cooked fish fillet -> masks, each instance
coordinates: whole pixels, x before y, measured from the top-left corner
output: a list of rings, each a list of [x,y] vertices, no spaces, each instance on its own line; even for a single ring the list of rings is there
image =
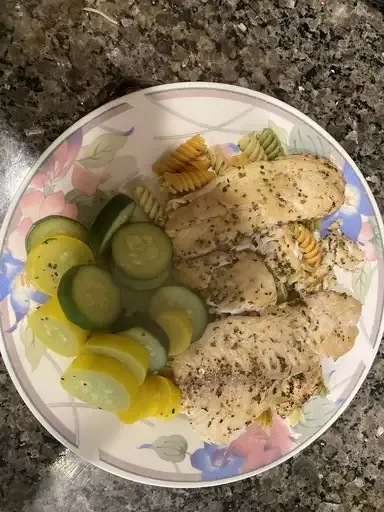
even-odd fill
[[[301,259],[301,254],[297,242],[293,239],[289,224],[279,226],[275,226],[266,232],[256,234],[253,238],[254,245],[257,252],[261,255],[275,277],[280,281],[284,283],[290,282],[301,270],[302,266]]]
[[[253,311],[259,312],[259,311],[277,303],[277,293],[274,278],[265,265],[261,258],[254,253],[244,251],[236,255],[232,263],[228,266],[224,266],[216,269],[213,273],[206,294],[207,301],[213,311],[220,314],[226,313],[237,314]]]
[[[263,261],[253,252],[245,251],[228,253],[216,251],[193,260],[182,260],[174,264],[174,275],[177,280],[184,284],[202,292],[212,312],[219,314],[237,314],[245,312],[258,312],[277,302],[277,294],[275,281],[273,276],[269,271]]]
[[[316,292],[327,289],[336,282],[334,267],[338,266],[344,270],[352,272],[356,270],[364,259],[364,253],[356,242],[337,232],[328,235],[319,240],[319,246],[323,256],[321,264],[309,272],[309,265],[303,265],[302,257],[297,243],[292,236],[289,225],[276,226],[267,232],[256,234],[253,239],[256,251],[263,256],[265,262],[276,279],[284,283],[293,284],[298,291]]]
[[[192,426],[204,439],[217,442],[226,442],[234,431],[252,422],[270,407],[276,407],[276,400],[273,396],[273,390],[295,376],[313,372],[312,382],[317,382],[316,372],[320,367],[320,356],[339,357],[352,347],[357,334],[356,324],[360,315],[361,305],[354,298],[332,292],[321,292],[292,305],[288,304],[278,308],[276,312],[259,317],[240,316],[230,317],[209,324],[202,338],[191,346],[188,350],[174,359],[172,364],[175,380],[182,392],[183,409],[189,417]],[[288,395],[291,402],[290,408],[300,406],[308,394],[296,392]],[[300,377],[291,383],[295,386]]]
[[[320,365],[307,372],[298,374],[276,383],[269,392],[268,399],[272,407],[280,416],[284,417],[289,416],[292,412],[310,399],[310,398],[321,390],[323,383],[322,371]]]
[[[355,271],[364,260],[365,256],[363,251],[357,243],[339,232],[335,232],[324,237],[319,241],[324,257],[324,265],[336,265],[345,270],[351,272]]]
[[[191,260],[183,260],[175,261],[173,265],[173,273],[175,278],[180,282],[196,290],[202,291],[208,287],[213,273],[216,269],[224,265],[229,265],[232,261],[232,254],[221,251],[215,251],[202,257]]]
[[[194,196],[189,204],[182,206],[172,213],[166,225],[166,231],[173,240],[174,250],[178,257],[189,259],[209,252],[228,244],[233,244],[238,235],[248,235],[275,225],[294,221],[321,217],[330,213],[340,207],[344,199],[345,182],[341,172],[327,160],[307,155],[297,155],[293,158],[288,156],[275,161],[252,163],[241,169],[234,169],[224,176],[219,176],[213,180],[205,192]]]

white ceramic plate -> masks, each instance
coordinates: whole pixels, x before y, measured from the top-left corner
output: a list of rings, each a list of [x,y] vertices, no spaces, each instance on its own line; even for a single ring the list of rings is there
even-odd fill
[[[339,144],[314,122],[293,108],[266,95],[233,86],[202,83],[188,83],[161,86],[134,93],[105,105],[76,123],[53,143],[31,170],[12,203],[1,230],[2,255],[0,280],[1,352],[16,388],[37,419],[63,444],[95,465],[115,474],[138,482],[171,487],[200,487],[233,482],[268,470],[305,448],[327,429],[346,408],[360,387],[375,357],[383,331],[383,225],[376,203],[360,171]],[[174,147],[193,134],[201,133],[209,144],[223,144],[225,151],[231,152],[242,134],[252,131],[259,131],[268,126],[276,130],[288,151],[313,153],[329,158],[342,169],[347,181],[346,202],[339,212],[323,222],[322,231],[338,216],[343,220],[342,231],[362,245],[366,256],[364,267],[355,275],[339,273],[339,285],[354,294],[364,305],[359,325],[360,333],[353,349],[335,363],[325,359],[322,370],[330,392],[326,398],[313,397],[291,423],[275,417],[271,428],[263,430],[257,426],[250,426],[226,447],[203,443],[194,433],[183,416],[168,422],[149,420],[129,426],[120,424],[113,414],[94,409],[69,397],[60,386],[59,377],[69,360],[48,352],[26,327],[26,313],[47,298],[34,291],[26,279],[24,269],[26,232],[34,221],[52,214],[71,216],[89,224],[104,200],[120,188],[128,189],[132,180],[147,178],[156,192],[156,182],[151,175],[151,164],[167,148]]]

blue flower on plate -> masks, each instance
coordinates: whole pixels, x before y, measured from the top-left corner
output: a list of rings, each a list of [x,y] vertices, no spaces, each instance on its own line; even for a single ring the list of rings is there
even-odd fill
[[[190,456],[191,465],[202,472],[202,480],[209,480],[230,477],[238,474],[238,471],[245,461],[245,457],[235,456],[229,453],[227,448],[218,446],[214,444],[204,443],[204,448],[199,449]]]
[[[28,312],[30,308],[30,302],[31,300],[40,304],[44,303],[48,298],[48,296],[36,290],[27,279],[24,269],[24,262],[13,257],[11,251],[5,250],[0,261],[0,301],[3,301],[6,297],[10,296],[10,303],[15,315],[15,323],[7,332],[12,332],[16,329],[17,325],[24,317]]]
[[[343,168],[343,173],[346,181],[345,198],[344,203],[339,210],[328,216],[322,220],[320,232],[321,236],[325,236],[329,232],[328,228],[338,219],[342,220],[342,225],[340,229],[346,236],[356,241],[360,232],[362,223],[361,215],[370,216],[374,214],[372,206],[365,190],[359,178],[351,166],[346,161]]]

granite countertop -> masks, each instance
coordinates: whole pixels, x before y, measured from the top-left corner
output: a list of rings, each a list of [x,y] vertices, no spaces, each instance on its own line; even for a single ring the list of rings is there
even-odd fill
[[[3,215],[16,188],[34,160],[64,129],[126,86],[123,78],[132,77],[151,82],[202,80],[232,83],[264,92],[285,101],[312,117],[334,136],[353,157],[367,177],[380,206],[384,212],[383,164],[384,152],[384,14],[379,9],[365,1],[307,0],[172,0],[2,0],[0,19],[0,211]],[[41,427],[19,397],[1,362],[0,371],[0,511],[5,512],[55,512],[194,511],[355,512],[384,511],[384,408],[383,404],[384,352],[382,348],[368,377],[349,408],[329,431],[299,455],[262,476],[218,488],[195,490],[158,489],[125,481],[96,469],[66,450]],[[116,26],[96,15],[81,11],[85,7],[96,7],[118,21]]]

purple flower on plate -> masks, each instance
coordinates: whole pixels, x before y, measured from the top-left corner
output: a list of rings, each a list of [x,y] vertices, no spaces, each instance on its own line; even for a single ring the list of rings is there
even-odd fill
[[[238,470],[245,463],[245,457],[239,457],[229,453],[227,447],[221,447],[214,444],[204,443],[204,448],[199,449],[190,456],[191,465],[202,472],[202,480],[209,480],[230,477],[238,474]]]
[[[341,232],[350,238],[356,241],[360,232],[362,223],[361,215],[370,216],[374,214],[372,206],[363,185],[355,172],[346,161],[343,168],[343,173],[346,181],[345,198],[344,203],[339,210],[328,216],[322,220],[320,232],[322,237],[329,233],[328,228],[338,219],[342,220]]]
[[[40,304],[44,303],[49,298],[45,294],[36,290],[27,279],[24,269],[24,262],[13,257],[11,251],[5,250],[1,258],[0,265],[0,302],[4,300],[6,297],[10,296],[10,304],[14,312],[15,318],[15,322],[7,332],[12,332],[16,329],[17,325],[24,317],[28,312],[30,308],[30,302],[31,300]]]

